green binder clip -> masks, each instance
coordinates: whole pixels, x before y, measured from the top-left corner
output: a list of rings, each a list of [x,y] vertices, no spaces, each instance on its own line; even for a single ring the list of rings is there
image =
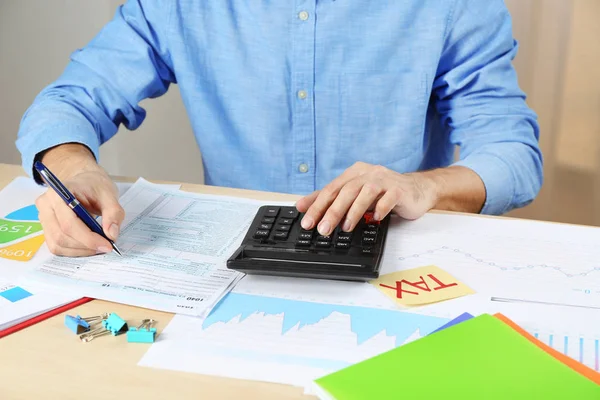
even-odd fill
[[[151,328],[151,325],[157,321],[150,319],[144,319],[141,324],[137,327],[132,327],[128,329],[127,336],[127,341],[131,343],[153,343],[155,339],[156,332],[156,328]]]

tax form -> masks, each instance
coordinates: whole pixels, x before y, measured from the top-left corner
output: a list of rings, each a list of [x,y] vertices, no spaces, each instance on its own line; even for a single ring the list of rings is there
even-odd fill
[[[120,199],[126,215],[117,244],[123,253],[122,258],[114,253],[82,258],[51,256],[45,257],[26,278],[30,284],[90,297],[169,312],[198,316],[204,316],[243,275],[226,267],[226,260],[240,244],[261,202],[233,197],[195,194],[167,189],[139,179]]]

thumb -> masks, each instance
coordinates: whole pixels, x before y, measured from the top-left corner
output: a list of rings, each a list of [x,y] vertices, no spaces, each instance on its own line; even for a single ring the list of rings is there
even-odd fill
[[[125,216],[124,210],[113,193],[108,191],[101,194],[98,199],[98,208],[102,217],[102,227],[107,236],[114,241],[119,237],[120,228]]]

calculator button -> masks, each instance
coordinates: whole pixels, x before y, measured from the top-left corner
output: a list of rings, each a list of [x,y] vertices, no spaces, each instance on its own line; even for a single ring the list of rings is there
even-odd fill
[[[300,234],[299,232],[298,238],[304,240],[311,240],[312,238],[312,232],[301,232]]]
[[[309,240],[297,240],[296,245],[298,247],[309,247],[311,245],[311,241]]]
[[[367,237],[376,237],[377,235],[377,230],[365,230],[363,233],[364,236]]]
[[[374,244],[376,240],[375,239],[377,238],[371,237],[363,237],[363,241],[362,239],[363,244]]]
[[[279,207],[269,207],[265,210],[264,217],[276,217],[279,212]]]
[[[341,232],[337,234],[337,241],[340,242],[350,242],[352,237],[352,235],[351,233]]]
[[[261,238],[265,238],[269,236],[269,231],[267,230],[257,230],[254,235],[254,238],[258,238],[257,239]]]
[[[279,240],[286,240],[288,237],[288,232],[275,232],[274,237],[274,239]]]
[[[337,242],[335,245],[336,248],[341,249],[349,249],[350,247],[350,243],[346,242]]]
[[[272,226],[272,224],[264,224],[264,223],[259,225],[259,229],[264,230],[270,230]]]
[[[293,223],[293,219],[287,218],[280,218],[278,221],[279,224],[287,225],[291,225]]]
[[[368,212],[364,214],[364,219],[366,224],[369,225],[379,225],[379,222],[381,221],[376,221],[374,218],[374,212]]]
[[[373,254],[373,251],[371,247],[366,247],[362,248],[361,252],[363,253],[361,254]]]
[[[327,242],[331,241],[331,236],[325,236],[319,235],[316,240],[319,241],[327,241]]]
[[[364,227],[368,230],[377,230],[378,226],[379,225],[374,224],[370,223],[372,224],[368,224]]]
[[[316,241],[315,246],[318,247],[324,248],[325,247],[330,247],[331,243],[330,241]]]
[[[279,231],[289,232],[291,227],[290,225],[277,225],[276,230]]]
[[[267,224],[271,224],[275,222],[275,218],[273,217],[264,217],[261,222]]]
[[[281,216],[287,218],[295,219],[298,215],[298,213],[297,209],[293,208],[286,208],[288,209],[284,209]]]

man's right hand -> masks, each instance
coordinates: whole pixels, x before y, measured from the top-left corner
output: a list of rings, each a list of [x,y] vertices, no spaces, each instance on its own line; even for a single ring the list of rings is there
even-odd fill
[[[102,216],[102,227],[107,236],[114,241],[118,237],[121,224],[124,218],[124,211],[118,201],[118,190],[104,169],[97,164],[93,155],[85,146],[78,144],[64,144],[51,149],[46,152],[41,160],[61,181],[90,213]],[[111,252],[112,248],[110,243],[104,238],[90,230],[51,188],[36,200],[40,220],[42,224],[47,245],[53,254],[67,256],[86,256]]]

